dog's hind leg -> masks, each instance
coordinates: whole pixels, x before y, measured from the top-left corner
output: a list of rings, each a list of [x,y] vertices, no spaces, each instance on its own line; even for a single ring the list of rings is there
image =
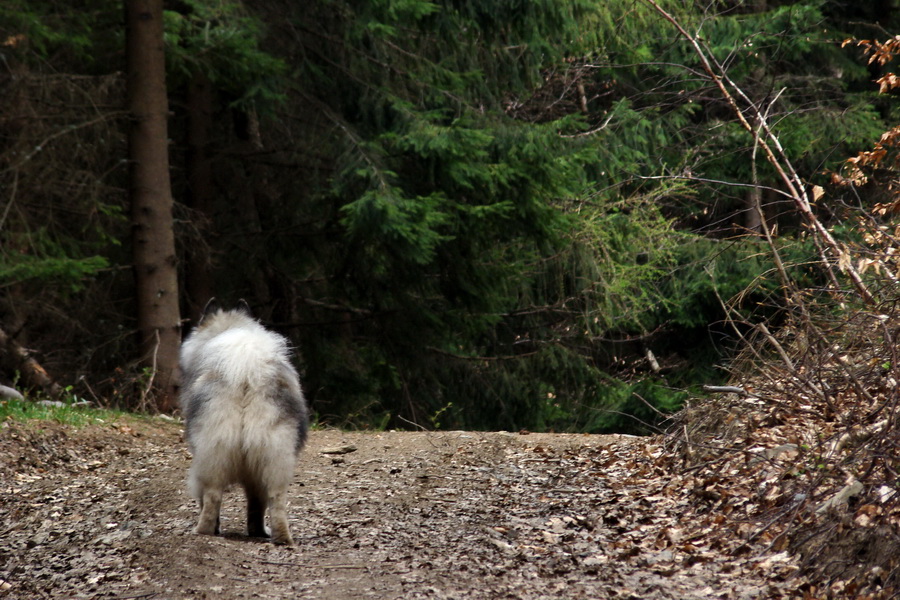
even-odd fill
[[[264,522],[266,507],[266,496],[255,487],[251,486],[245,486],[245,490],[247,502],[247,525],[248,535],[252,537],[269,537],[270,533],[266,527]]]
[[[288,522],[286,502],[287,496],[286,491],[280,491],[269,496],[268,502],[270,509],[270,519],[272,534],[272,541],[279,544],[290,545],[295,545],[291,535]]]
[[[208,487],[203,489],[200,499],[200,506],[201,508],[199,520],[194,532],[198,534],[211,535],[219,534],[220,530],[220,524],[219,517],[222,499],[222,490]]]

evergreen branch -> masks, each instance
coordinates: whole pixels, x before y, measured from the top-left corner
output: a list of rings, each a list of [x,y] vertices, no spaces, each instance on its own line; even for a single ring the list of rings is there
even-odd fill
[[[765,139],[756,137],[758,147],[762,149],[767,159],[784,183],[795,206],[815,232],[817,238],[824,242],[824,246],[819,246],[820,259],[832,282],[839,288],[832,264],[825,250],[828,248],[835,258],[840,269],[848,274],[861,299],[867,304],[874,305],[875,300],[858,271],[853,265],[848,252],[840,246],[827,229],[814,214],[804,185],[789,159],[779,139],[774,133],[759,108],[728,75],[723,66],[715,60],[701,44],[698,37],[687,32],[680,22],[658,4],[656,0],[643,0],[650,5],[665,19],[670,22],[689,43],[698,57],[704,70],[712,81],[716,85],[742,127],[753,136],[754,128],[738,105],[733,94],[729,90],[729,86],[748,105],[753,116],[765,134]]]
[[[415,74],[398,68],[393,61],[385,62],[335,37],[313,29],[303,28],[303,32],[326,40],[352,53],[386,72],[393,73],[411,84],[419,86],[423,89],[427,87]],[[332,53],[322,50],[319,46],[307,45],[307,49],[318,56],[322,61],[327,63],[364,87],[373,91],[378,91],[379,87],[357,76],[355,72],[330,58]],[[467,101],[463,98],[439,86],[428,88],[476,112],[484,112],[484,108]],[[380,40],[388,47],[400,54],[415,60],[421,61],[433,68],[437,68],[438,64],[422,56],[406,50],[386,40]],[[295,30],[292,34],[299,39],[303,38]]]

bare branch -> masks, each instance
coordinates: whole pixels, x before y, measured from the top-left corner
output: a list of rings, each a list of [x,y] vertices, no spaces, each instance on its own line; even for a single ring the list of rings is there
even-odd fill
[[[814,214],[803,182],[792,165],[779,140],[771,129],[765,116],[758,107],[728,75],[724,68],[712,59],[708,51],[703,48],[697,36],[686,31],[679,21],[667,12],[654,0],[644,0],[650,5],[665,19],[671,23],[692,46],[701,63],[702,68],[717,87],[742,127],[755,138],[756,143],[781,178],[795,206],[824,245],[819,248],[820,259],[834,281],[833,264],[825,250],[830,252],[839,269],[849,276],[859,295],[866,304],[875,305],[875,300],[858,271],[853,265],[847,252],[831,235],[827,229]],[[754,128],[741,109],[729,87],[746,103],[764,136],[755,135]]]

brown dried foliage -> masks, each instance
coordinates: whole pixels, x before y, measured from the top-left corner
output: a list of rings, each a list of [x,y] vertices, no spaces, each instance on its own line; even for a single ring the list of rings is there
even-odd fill
[[[871,150],[863,151],[856,156],[848,159],[842,172],[832,174],[832,182],[841,186],[864,186],[874,179],[878,181],[885,180],[888,193],[895,197],[897,190],[897,182],[892,175],[900,166],[900,125],[885,132]],[[841,47],[855,44],[862,49],[864,55],[868,57],[868,63],[884,66],[891,62],[900,52],[900,36],[894,36],[886,41],[845,39]],[[891,71],[876,80],[879,85],[879,93],[889,93],[900,87],[900,79]],[[900,198],[895,198],[879,203],[872,209],[876,214],[883,215],[896,212],[900,207]],[[879,173],[888,177],[879,177]]]
[[[697,503],[708,503],[710,511],[726,516],[722,533],[745,539],[746,548],[734,548],[735,552],[783,551],[800,556],[805,589],[811,598],[893,598],[900,586],[900,502],[897,493],[900,435],[897,426],[899,370],[895,336],[900,329],[900,318],[893,304],[883,304],[884,313],[860,311],[850,316],[832,317],[823,309],[814,321],[795,316],[776,336],[759,335],[745,353],[745,363],[734,370],[747,396],[732,395],[691,407],[680,415],[669,445],[674,460],[697,481],[695,492]],[[756,376],[738,375],[750,372],[748,363],[753,363]]]

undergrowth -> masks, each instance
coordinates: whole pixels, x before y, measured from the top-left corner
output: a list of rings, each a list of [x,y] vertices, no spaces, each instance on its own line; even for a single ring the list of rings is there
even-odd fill
[[[900,591],[900,429],[900,371],[895,338],[900,328],[900,314],[893,299],[873,308],[809,302],[775,334],[762,327],[748,339],[744,359],[733,364],[733,393],[689,405],[676,418],[670,439],[671,462],[700,482],[694,491],[698,500],[725,516],[722,526],[744,541],[733,552],[786,552],[797,556],[803,578],[796,581],[805,598],[894,598]]]

